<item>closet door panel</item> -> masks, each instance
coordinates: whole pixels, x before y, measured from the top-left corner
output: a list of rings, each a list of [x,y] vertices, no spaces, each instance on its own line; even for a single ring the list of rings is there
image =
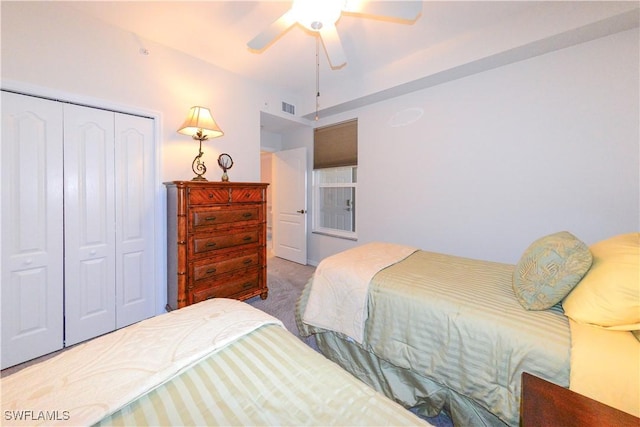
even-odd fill
[[[116,326],[119,328],[155,315],[155,270],[154,266],[155,250],[154,207],[155,194],[154,181],[154,120],[146,118],[116,113],[115,118],[116,195]]]
[[[63,340],[63,197],[62,191],[63,169],[62,148],[63,144],[62,107],[59,103],[2,91],[2,193],[1,324],[1,367],[5,368],[62,348]]]
[[[114,192],[114,112],[66,104],[64,110],[65,197],[65,344],[68,346],[115,329],[115,300],[114,293],[115,271],[115,217]]]

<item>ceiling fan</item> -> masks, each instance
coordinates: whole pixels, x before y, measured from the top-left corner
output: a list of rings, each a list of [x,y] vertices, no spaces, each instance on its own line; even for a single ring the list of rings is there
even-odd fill
[[[258,51],[266,48],[294,25],[298,24],[311,31],[318,34],[323,43],[331,68],[335,69],[340,68],[346,64],[346,57],[335,25],[343,13],[365,17],[392,20],[398,22],[411,22],[416,20],[422,11],[422,1],[389,1],[367,0],[293,0],[292,7],[285,13],[250,41],[247,44],[250,49]]]

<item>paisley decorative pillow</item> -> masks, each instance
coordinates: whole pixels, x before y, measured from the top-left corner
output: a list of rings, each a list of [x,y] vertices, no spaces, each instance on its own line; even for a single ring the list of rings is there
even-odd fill
[[[553,306],[566,297],[588,271],[591,266],[593,259],[588,246],[572,234],[566,231],[562,231],[541,238],[532,243],[526,250],[517,264],[513,276],[513,289],[518,300],[523,307],[528,310],[544,310]]]

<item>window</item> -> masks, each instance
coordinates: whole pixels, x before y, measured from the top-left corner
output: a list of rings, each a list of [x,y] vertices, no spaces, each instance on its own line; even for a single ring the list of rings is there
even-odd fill
[[[351,239],[356,239],[356,198],[357,176],[357,119],[344,123],[316,129],[314,133],[313,207],[313,232]]]
[[[313,180],[314,184],[314,217],[313,231],[315,232],[349,238],[355,238],[356,224],[355,218],[356,198],[357,166],[347,166],[343,167],[314,170]]]

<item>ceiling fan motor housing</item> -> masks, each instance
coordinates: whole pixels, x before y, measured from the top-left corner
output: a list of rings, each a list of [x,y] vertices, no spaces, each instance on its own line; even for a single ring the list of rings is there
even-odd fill
[[[294,0],[292,7],[292,11],[294,11],[297,21],[302,25],[312,31],[318,31],[324,27],[330,25],[334,25],[340,17],[345,1],[343,0]]]
[[[338,69],[347,64],[346,56],[342,46],[336,25],[343,12],[364,17],[377,17],[412,22],[418,18],[422,9],[422,1],[418,0],[405,1],[347,0],[293,0],[291,8],[255,37],[247,43],[249,48],[256,51],[261,51],[297,23],[312,32],[321,39],[328,58],[331,69]]]

